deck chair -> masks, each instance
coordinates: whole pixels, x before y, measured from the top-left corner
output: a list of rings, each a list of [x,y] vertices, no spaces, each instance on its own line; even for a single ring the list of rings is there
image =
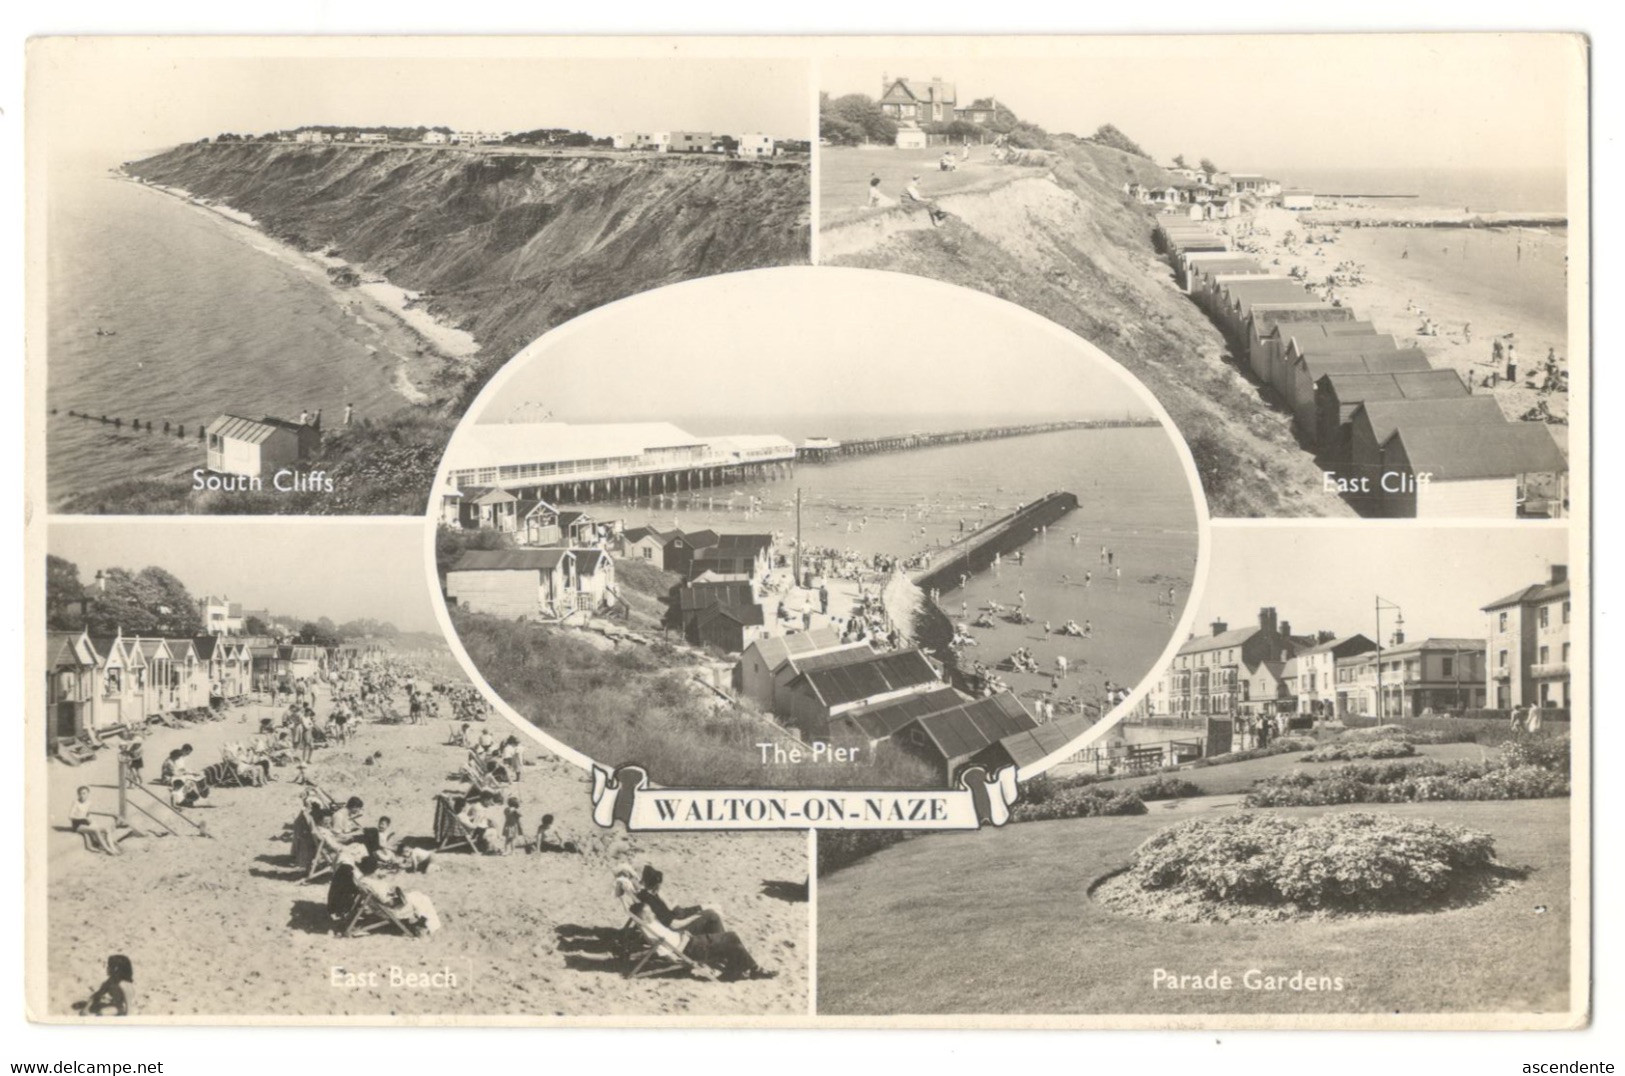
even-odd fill
[[[410,937],[416,938],[424,936],[425,932],[418,922],[408,917],[409,911],[392,907],[363,887],[358,893],[354,908],[341,932],[343,937],[352,937],[373,933],[393,927]]]
[[[617,877],[615,883],[616,896],[628,919],[621,929],[634,939],[625,954],[629,965],[623,976],[628,979],[650,978],[674,974],[687,974],[703,980],[715,980],[718,974],[711,968],[692,959],[631,912],[631,905],[636,902],[635,892],[624,878]]]
[[[96,753],[93,749],[88,749],[74,742],[66,741],[58,741],[55,746],[55,754],[59,760],[70,766],[77,766],[94,758]]]
[[[479,830],[466,824],[460,817],[456,801],[451,794],[443,792],[436,795],[435,804],[434,831],[437,851],[452,851],[466,847],[471,853],[480,854],[476,839],[479,835]]]
[[[323,828],[313,828],[312,833],[315,842],[313,855],[303,882],[310,883],[316,881],[335,870],[345,849],[343,844],[335,840],[329,832]]]

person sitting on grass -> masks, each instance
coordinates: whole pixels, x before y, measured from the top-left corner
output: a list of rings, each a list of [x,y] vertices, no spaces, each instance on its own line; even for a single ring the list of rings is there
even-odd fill
[[[133,967],[129,957],[120,953],[109,956],[106,965],[106,978],[88,998],[73,1004],[74,1010],[84,1015],[97,1016],[108,1015],[127,1016],[130,1010],[130,988],[133,984]]]
[[[651,906],[641,900],[632,904],[629,911],[652,936],[659,938],[687,958],[717,970],[723,982],[773,979],[778,973],[762,968],[753,958],[736,933],[693,934],[688,929],[675,929],[661,922]]]
[[[640,887],[635,898],[649,906],[656,918],[666,927],[683,930],[695,935],[708,935],[724,933],[724,928],[720,913],[698,906],[669,907],[659,895],[663,879],[663,873],[651,864],[646,864],[642,871]]]

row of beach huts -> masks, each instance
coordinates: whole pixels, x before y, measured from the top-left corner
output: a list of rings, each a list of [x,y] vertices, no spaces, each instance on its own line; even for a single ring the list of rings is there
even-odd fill
[[[1403,344],[1347,307],[1318,298],[1302,284],[1233,249],[1228,238],[1200,222],[1166,218],[1156,224],[1155,242],[1174,267],[1178,283],[1221,329],[1248,373],[1291,410],[1296,431],[1324,463],[1326,485],[1365,515],[1402,518],[1563,516],[1566,502],[1567,461],[1546,424],[1508,421],[1493,394],[1474,394],[1455,369],[1435,368],[1421,349]]]
[[[381,644],[351,643],[330,647],[282,642],[269,637],[213,635],[178,638],[94,634],[84,630],[47,632],[46,656],[48,739],[53,744],[135,728],[302,679],[308,679],[329,670],[352,667],[375,655]]]

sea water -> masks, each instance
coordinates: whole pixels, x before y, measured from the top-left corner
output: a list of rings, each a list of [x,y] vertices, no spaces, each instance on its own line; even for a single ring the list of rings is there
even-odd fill
[[[1039,675],[1001,673],[1012,688],[1030,700],[1049,690],[1056,656],[1065,656],[1072,671],[1058,687],[1058,695],[1097,701],[1107,682],[1131,688],[1149,673],[1176,630],[1194,578],[1197,549],[1196,498],[1168,433],[1159,427],[1067,431],[848,458],[825,464],[798,463],[792,476],[688,491],[661,498],[640,498],[621,508],[627,524],[794,536],[797,490],[801,495],[801,535],[806,548],[901,556],[941,546],[1056,489],[1076,493],[1080,506],[1025,544],[1021,561],[1013,557],[940,595],[937,603],[952,620],[970,620],[993,603],[1010,608],[1024,600],[1035,623],[1021,626],[995,617],[995,628],[970,630],[978,645],[966,649],[964,659],[996,666],[1022,645],[1031,649],[1044,671]],[[998,424],[899,417],[820,422],[817,432],[844,437]],[[1093,627],[1088,640],[1063,636],[1057,631],[1068,619]],[[696,420],[682,427],[698,434],[723,432]],[[803,437],[795,419],[777,423]]]
[[[48,430],[48,487],[52,503],[85,489],[122,479],[188,471],[204,463],[204,448],[194,431],[223,413],[290,418],[321,408],[328,428],[341,420],[347,401],[363,416],[386,414],[406,404],[415,391],[402,377],[405,360],[384,342],[385,331],[357,314],[345,292],[329,284],[323,267],[248,227],[168,194],[110,174],[105,163],[80,161],[53,166],[47,204]],[[131,419],[186,426],[187,437],[131,431]],[[124,419],[122,428],[67,416],[69,410]]]

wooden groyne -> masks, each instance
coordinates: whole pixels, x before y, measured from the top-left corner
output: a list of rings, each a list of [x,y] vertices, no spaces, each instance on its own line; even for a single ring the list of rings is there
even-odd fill
[[[924,591],[948,591],[958,587],[960,575],[970,576],[991,566],[997,558],[1014,552],[1031,539],[1078,507],[1077,495],[1056,490],[970,533],[948,546],[933,552],[927,565],[910,572],[911,580]]]
[[[1072,420],[996,426],[929,433],[907,433],[819,444],[803,444],[797,448],[797,462],[820,463],[856,456],[976,442],[1047,433],[1083,429],[1155,427],[1161,425],[1154,419]]]
[[[206,425],[200,422],[192,425],[165,420],[160,424],[151,419],[132,418],[128,419],[121,416],[96,415],[76,410],[67,410],[66,417],[97,423],[120,430],[127,427],[133,432],[143,432],[173,436],[180,440],[191,436],[200,441],[206,438]],[[53,408],[50,413],[55,416],[59,412]]]

